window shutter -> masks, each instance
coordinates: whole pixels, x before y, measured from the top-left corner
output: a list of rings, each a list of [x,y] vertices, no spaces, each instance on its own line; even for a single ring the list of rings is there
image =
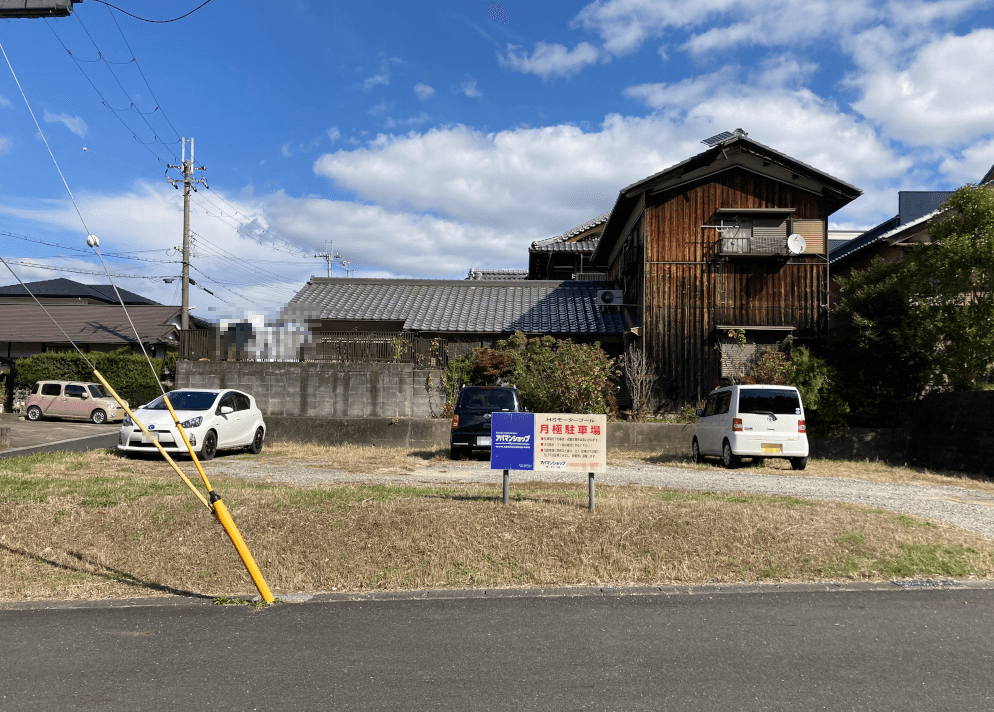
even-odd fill
[[[803,236],[806,243],[805,254],[825,254],[825,229],[823,221],[819,220],[803,219],[791,219],[791,232],[799,234]]]

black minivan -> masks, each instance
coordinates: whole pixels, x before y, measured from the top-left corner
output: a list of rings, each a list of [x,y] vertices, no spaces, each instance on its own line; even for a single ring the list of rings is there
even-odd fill
[[[512,386],[471,386],[463,385],[457,399],[452,419],[450,439],[450,457],[454,460],[473,450],[491,450],[491,418],[493,412],[523,412],[524,410],[517,388]]]

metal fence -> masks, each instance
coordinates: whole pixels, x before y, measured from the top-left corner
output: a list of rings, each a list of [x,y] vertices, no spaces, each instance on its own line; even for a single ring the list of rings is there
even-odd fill
[[[442,369],[447,368],[447,341],[443,339],[432,339],[404,332],[321,332],[308,342],[302,343],[296,350],[295,356],[269,360],[305,361],[414,363],[418,367]],[[223,330],[211,329],[180,331],[179,353],[181,360],[238,361],[260,360],[257,355],[259,351],[251,333],[244,330]]]
[[[431,339],[404,332],[320,332],[320,342],[313,344],[313,358],[322,361],[355,362],[383,362],[412,363],[420,367],[431,368],[445,368],[447,364],[447,342],[443,339]]]

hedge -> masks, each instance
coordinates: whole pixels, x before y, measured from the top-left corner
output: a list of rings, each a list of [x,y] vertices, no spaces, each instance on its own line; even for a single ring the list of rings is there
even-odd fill
[[[101,374],[120,396],[132,406],[145,404],[161,394],[159,383],[162,373],[162,359],[152,358],[151,363],[155,370],[154,375],[144,355],[130,353],[125,346],[111,353],[90,353],[86,355]],[[16,386],[21,387],[31,387],[34,383],[44,380],[67,380],[87,382],[98,382],[92,371],[80,354],[76,352],[46,352],[32,357],[20,359],[16,362]]]

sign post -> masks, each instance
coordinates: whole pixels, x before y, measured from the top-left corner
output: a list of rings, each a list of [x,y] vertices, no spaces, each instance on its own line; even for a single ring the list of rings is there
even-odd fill
[[[508,413],[494,412],[491,423],[491,470],[504,470],[504,505],[508,504],[509,497],[508,490],[509,470],[584,472],[588,474],[589,511],[594,511],[594,473],[606,471],[606,416],[590,414]]]

